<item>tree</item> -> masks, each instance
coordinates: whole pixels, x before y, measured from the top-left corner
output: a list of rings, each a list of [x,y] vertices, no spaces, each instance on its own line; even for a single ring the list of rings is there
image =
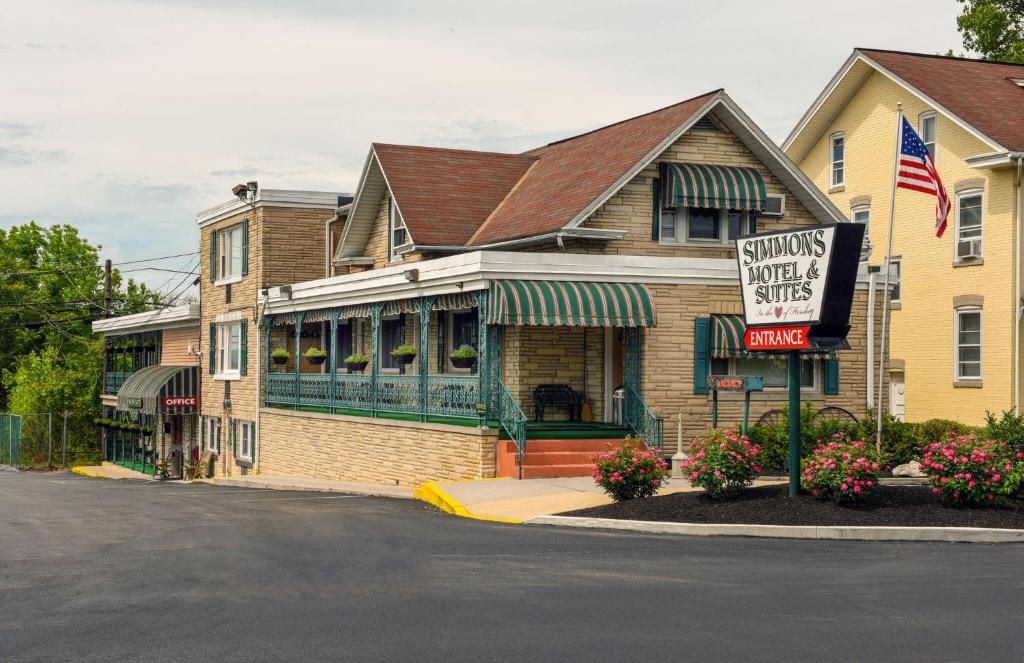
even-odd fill
[[[972,51],[979,53],[986,59],[1020,63],[1024,64],[1024,0],[958,0],[964,5],[961,14],[957,18],[958,31],[962,34],[964,46]]]

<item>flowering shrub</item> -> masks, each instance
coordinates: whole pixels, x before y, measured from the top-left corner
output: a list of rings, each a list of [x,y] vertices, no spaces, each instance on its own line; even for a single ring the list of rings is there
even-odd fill
[[[1005,442],[988,440],[980,441],[972,435],[951,434],[947,441],[927,444],[922,462],[922,468],[933,486],[932,490],[946,502],[952,504],[982,504],[994,501],[996,495],[1008,495],[1019,489],[1024,465],[1024,453],[1012,453]]]
[[[616,501],[653,496],[665,482],[669,474],[666,461],[644,447],[640,440],[628,435],[619,445],[609,445],[608,451],[599,455],[594,458],[593,479]]]
[[[851,502],[863,499],[878,482],[879,462],[868,457],[868,448],[862,440],[850,440],[837,432],[827,444],[819,444],[806,464],[801,476],[801,486],[814,496],[823,499],[829,499],[835,502]]]
[[[709,496],[716,498],[733,495],[741,488],[748,486],[758,477],[762,470],[757,458],[761,450],[760,445],[752,444],[746,436],[740,436],[734,431],[711,430],[706,437],[696,440],[691,446],[691,456],[681,464],[685,473],[692,485],[703,488]]]

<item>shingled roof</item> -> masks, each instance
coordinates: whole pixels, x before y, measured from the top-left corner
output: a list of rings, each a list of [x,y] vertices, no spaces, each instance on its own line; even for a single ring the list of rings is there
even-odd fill
[[[1012,151],[1024,150],[1024,89],[1016,80],[1024,81],[1024,64],[1017,64],[893,51],[859,48],[860,52],[927,96],[995,142]]]

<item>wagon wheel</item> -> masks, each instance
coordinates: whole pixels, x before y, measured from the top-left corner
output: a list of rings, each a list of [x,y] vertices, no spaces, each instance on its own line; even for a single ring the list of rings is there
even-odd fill
[[[778,424],[782,421],[783,414],[782,410],[774,409],[766,412],[759,418],[756,425],[759,426],[770,426]]]
[[[819,421],[831,421],[857,423],[857,418],[846,409],[839,407],[826,407],[819,410],[814,416],[812,420],[816,422]]]

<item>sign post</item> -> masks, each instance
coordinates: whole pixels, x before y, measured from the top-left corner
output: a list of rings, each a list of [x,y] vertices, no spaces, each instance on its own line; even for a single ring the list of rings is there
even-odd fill
[[[712,428],[718,428],[718,413],[719,391],[744,392],[744,401],[741,434],[745,436],[747,434],[749,418],[750,392],[763,392],[763,376],[708,376],[708,386],[712,393]]]
[[[829,224],[744,236],[735,240],[746,327],[744,342],[747,351],[784,353],[788,356],[789,436],[789,496],[799,496],[800,451],[801,365],[802,355],[848,349],[846,338],[864,230],[863,224]]]

